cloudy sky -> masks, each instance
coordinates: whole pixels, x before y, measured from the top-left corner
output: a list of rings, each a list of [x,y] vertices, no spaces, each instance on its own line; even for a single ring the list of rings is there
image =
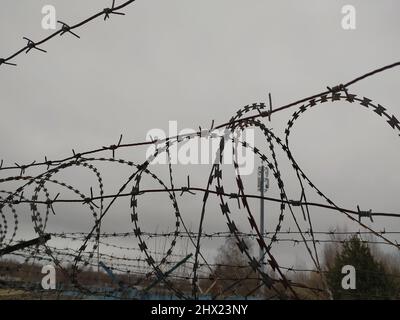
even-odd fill
[[[43,160],[45,155],[50,159],[60,159],[71,155],[72,148],[79,152],[116,143],[121,133],[126,143],[144,141],[149,130],[156,128],[168,131],[168,121],[177,121],[178,129],[208,127],[213,119],[216,124],[226,122],[240,107],[257,102],[266,102],[270,91],[276,107],[322,91],[331,86],[348,81],[373,69],[399,60],[400,3],[395,0],[371,1],[332,1],[306,0],[302,1],[232,0],[139,0],[124,9],[126,16],[113,16],[105,22],[101,18],[75,31],[82,39],[67,35],[56,38],[42,46],[48,53],[33,50],[31,54],[18,56],[14,61],[18,67],[0,66],[0,98],[1,106],[0,129],[1,158],[6,165]],[[398,134],[373,113],[343,102],[327,104],[304,115],[293,129],[291,139],[292,151],[299,164],[318,187],[340,206],[355,209],[357,205],[378,212],[399,212],[400,154]],[[0,15],[0,56],[7,56],[24,45],[24,36],[36,41],[51,33],[41,28],[42,6],[50,4],[55,6],[58,19],[72,25],[110,5],[110,1],[3,0]],[[369,98],[386,107],[391,114],[400,114],[398,88],[400,81],[399,70],[393,69],[350,87],[352,93]],[[166,196],[151,195],[141,202],[143,230],[162,232],[173,228],[173,212]],[[84,231],[81,206],[58,207],[60,213],[51,218],[52,231]],[[105,217],[104,231],[129,231],[129,201],[122,200]],[[337,226],[354,230],[359,229],[340,214],[313,209],[312,214],[315,229],[324,230]],[[211,166],[175,166],[176,185],[186,185],[186,176],[190,173],[192,185],[205,186]],[[196,230],[200,216],[202,195],[181,197],[180,207],[188,225]],[[113,194],[125,181],[130,171],[110,165],[101,167],[106,183],[106,192]],[[226,231],[226,225],[219,211],[217,201],[210,202],[205,224],[207,231]],[[295,250],[289,244],[274,252],[286,263],[309,263],[303,249]],[[293,199],[298,197],[299,188],[285,156],[281,154],[283,176]],[[71,169],[62,176],[65,180],[87,193],[91,184],[80,171]],[[343,30],[341,8],[348,3],[356,8],[356,30]],[[294,109],[273,116],[268,126],[282,137],[288,120]],[[376,218],[374,223],[367,223],[376,230],[400,230],[400,220]],[[267,230],[273,230],[278,218],[277,205],[267,204]],[[146,148],[116,154],[131,161],[144,161]],[[19,207],[19,214],[27,218],[17,238],[27,238],[30,226],[26,207]],[[257,193],[255,173],[246,179],[248,193]],[[208,241],[203,245],[212,257],[219,243]],[[160,166],[155,169],[160,176],[167,179],[167,167]],[[247,231],[246,219],[238,212],[238,220],[243,222],[243,229]],[[288,218],[284,228],[294,228],[293,221]],[[259,147],[267,149],[264,139],[256,141]],[[256,215],[260,207],[257,200],[252,203]],[[310,192],[309,199],[324,202]],[[277,195],[276,190],[271,185],[271,196]],[[226,176],[233,177],[233,171],[230,167]],[[236,192],[232,183],[225,188]],[[9,171],[0,173],[2,177],[9,175]]]

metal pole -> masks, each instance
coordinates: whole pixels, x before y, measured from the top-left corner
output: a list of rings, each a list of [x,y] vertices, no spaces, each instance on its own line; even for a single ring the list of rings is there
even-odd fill
[[[264,166],[262,163],[260,173],[260,193],[261,197],[260,202],[260,225],[259,227],[261,235],[263,236],[264,232],[264,198],[263,200],[264,194]],[[262,247],[260,245],[259,252],[259,260],[261,265],[261,269],[264,273],[264,251]]]
[[[51,235],[49,234],[45,234],[37,238],[27,241],[22,241],[18,244],[6,247],[0,250],[0,257],[3,255],[9,254],[13,252],[27,248],[34,245],[41,245],[45,243],[51,239]]]
[[[101,222],[100,220],[99,226],[99,230],[97,242],[97,260],[98,258],[97,272],[98,286],[100,282],[100,242]]]

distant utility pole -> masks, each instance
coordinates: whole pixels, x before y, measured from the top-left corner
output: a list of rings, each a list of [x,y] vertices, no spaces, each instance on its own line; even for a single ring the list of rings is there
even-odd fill
[[[264,166],[264,162],[258,168],[258,191],[260,191],[260,197],[261,195],[260,204],[260,221],[259,230],[262,236],[264,236],[264,201],[263,196],[264,198],[264,192],[268,191],[269,186],[268,171],[268,167]],[[262,247],[260,245],[259,252],[259,261],[261,265],[261,271],[265,272],[264,255],[264,251]]]

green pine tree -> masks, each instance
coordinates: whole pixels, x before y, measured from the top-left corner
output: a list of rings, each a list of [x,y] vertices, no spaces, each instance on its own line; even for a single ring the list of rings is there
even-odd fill
[[[396,290],[395,286],[386,272],[382,264],[374,258],[369,247],[356,236],[353,237],[343,242],[342,250],[336,254],[335,258],[332,264],[328,266],[327,281],[334,299],[389,299],[396,298]],[[348,289],[346,290],[342,288],[342,279],[347,275],[342,273],[342,268],[346,265],[350,265],[354,267],[356,272],[356,289]]]

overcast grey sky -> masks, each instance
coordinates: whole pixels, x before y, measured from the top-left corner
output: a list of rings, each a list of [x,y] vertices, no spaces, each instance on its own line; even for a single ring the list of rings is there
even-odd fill
[[[2,66],[0,70],[1,95],[0,140],[0,157],[6,164],[23,163],[50,158],[63,158],[71,154],[71,149],[82,151],[116,143],[121,133],[125,142],[143,141],[151,128],[168,129],[168,120],[178,120],[178,129],[207,127],[213,119],[217,123],[224,123],[242,106],[256,102],[265,102],[271,91],[275,107],[323,91],[327,87],[348,81],[370,70],[399,60],[400,3],[395,0],[369,1],[334,1],[306,0],[302,1],[230,0],[138,0],[123,10],[127,16],[112,16],[109,21],[97,20],[77,30],[80,40],[70,35],[58,37],[42,46],[48,53],[35,52],[15,58],[18,68]],[[383,120],[360,108],[343,103],[330,104],[307,113],[293,129],[291,144],[296,159],[314,183],[340,206],[355,209],[358,204],[363,208],[383,212],[399,212],[400,154],[399,137]],[[70,24],[76,23],[109,5],[111,1],[2,0],[0,15],[0,56],[6,56],[24,45],[23,35],[37,41],[50,33],[41,28],[42,6],[49,3],[56,7],[58,19]],[[400,72],[394,69],[354,85],[350,92],[372,99],[386,107],[391,114],[400,114],[398,91]],[[142,212],[146,213],[143,229],[163,231],[172,229],[170,204],[153,197],[142,203]],[[127,201],[115,207],[106,218],[105,225],[110,231],[129,230],[129,207]],[[176,185],[185,185],[186,175],[190,173],[192,184],[205,186],[210,167],[177,167]],[[354,227],[338,214],[313,210],[314,229],[325,230],[336,225]],[[182,198],[181,209],[192,227],[196,229],[202,202],[200,196]],[[107,167],[104,172],[108,192],[112,192],[125,182],[127,172]],[[357,30],[343,30],[341,26],[341,9],[346,3],[356,7]],[[216,202],[210,204],[210,211],[206,225],[211,230],[226,230]],[[80,222],[61,215],[53,217],[55,229],[72,231],[80,227]],[[282,137],[287,121],[294,110],[273,116],[270,126]],[[371,226],[376,229],[399,230],[400,220],[377,218]],[[298,188],[287,164],[281,164],[289,191],[297,197]],[[303,256],[288,248],[278,253],[286,263],[295,262]],[[65,178],[87,191],[90,184],[76,172]],[[134,153],[118,154],[135,161],[143,160],[145,151],[143,147]],[[277,218],[276,208],[267,204],[267,212],[272,214],[267,220],[273,227]],[[256,193],[256,175],[247,178],[249,193]],[[159,174],[167,178],[167,168],[159,168]],[[206,247],[212,251],[217,245],[209,242]],[[315,195],[310,195],[310,200],[323,201]],[[289,218],[285,227],[294,227]],[[258,212],[258,202],[254,202],[254,212]],[[66,210],[80,214],[79,208]]]

